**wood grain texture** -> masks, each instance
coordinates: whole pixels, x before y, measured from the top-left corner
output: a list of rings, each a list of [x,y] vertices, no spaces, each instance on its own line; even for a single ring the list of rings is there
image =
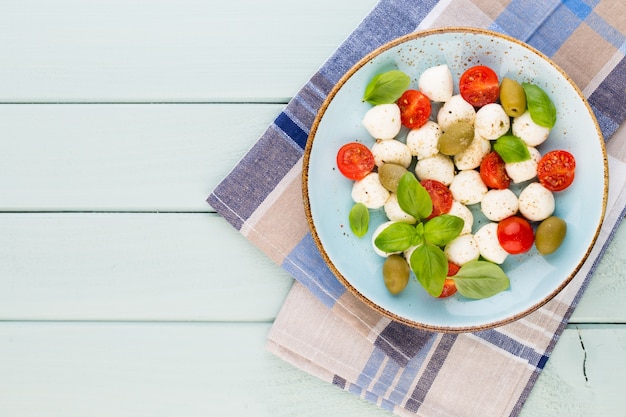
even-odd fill
[[[344,2],[325,0],[311,2],[238,0],[218,3],[198,0],[123,0],[105,1],[55,0],[11,0],[3,2],[0,12],[0,53],[2,60],[0,67],[0,102],[186,102],[227,101],[286,102],[330,55],[375,4],[375,0]]]
[[[242,104],[132,105],[91,105],[79,104],[57,105],[0,105],[0,137],[4,144],[0,157],[0,211],[210,211],[205,200],[209,193],[254,143],[281,110],[283,105]]]
[[[0,414],[23,417],[48,416],[80,417],[89,416],[147,416],[156,417],[176,415],[190,417],[207,415],[277,417],[287,416],[320,417],[329,415],[382,417],[392,415],[354,396],[304,373],[268,353],[263,347],[269,324],[240,323],[227,325],[218,323],[0,323],[0,393]],[[625,362],[615,362],[614,357],[626,350],[626,330],[621,326],[589,326],[578,328],[569,326],[563,336],[520,417],[548,416],[553,417],[590,417],[619,416],[626,403],[621,391],[626,373]]]

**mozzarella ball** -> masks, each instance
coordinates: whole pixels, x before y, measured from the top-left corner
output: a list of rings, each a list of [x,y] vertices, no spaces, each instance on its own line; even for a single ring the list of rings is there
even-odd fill
[[[433,179],[438,181],[447,186],[453,181],[454,176],[454,164],[450,158],[442,154],[438,154],[418,161],[415,167],[415,173],[418,179],[421,181],[425,179]]]
[[[550,132],[549,128],[537,125],[532,119],[528,110],[525,113],[513,119],[512,126],[512,133],[524,141],[529,146],[537,146],[544,142],[548,137]]]
[[[479,135],[488,140],[494,140],[507,133],[510,127],[510,119],[500,104],[496,103],[490,103],[480,108],[476,113],[475,120],[475,129]]]
[[[438,152],[438,145],[439,137],[443,134],[438,124],[429,120],[424,125],[419,128],[410,130],[407,136],[406,143],[413,155],[420,159],[427,158],[436,155]]]
[[[459,236],[445,246],[444,253],[449,261],[457,265],[461,266],[468,262],[479,259],[480,252],[477,244],[472,234],[465,234]]]
[[[363,203],[367,208],[374,209],[381,208],[385,203],[389,197],[390,193],[380,182],[378,173],[372,172],[362,179],[354,182],[351,193],[352,199],[357,203]]]
[[[397,194],[391,193],[388,199],[384,205],[384,210],[386,215],[389,220],[394,221],[411,223],[412,224],[416,222],[415,218],[402,210],[400,206],[397,198]]]
[[[539,151],[533,147],[528,146],[528,148],[531,158],[522,162],[508,163],[505,164],[505,169],[508,175],[514,183],[518,183],[530,180],[536,177],[537,173],[537,165],[541,157]]]
[[[476,112],[473,106],[464,100],[461,95],[454,95],[446,102],[442,106],[438,112],[437,117],[437,121],[441,129],[444,131],[452,124],[459,121],[466,121],[473,124],[475,119]]]
[[[474,235],[474,238],[477,244],[481,256],[487,260],[498,264],[502,264],[508,256],[508,254],[499,243],[497,236],[498,223],[487,223],[480,228]]]
[[[486,186],[483,182],[478,171],[474,170],[463,170],[456,175],[449,186],[450,191],[452,192],[453,198],[463,204],[469,205],[479,203],[488,190]]]
[[[374,157],[375,163],[379,167],[385,163],[392,163],[406,167],[408,167],[412,160],[412,156],[409,147],[404,143],[394,139],[388,140],[377,140],[375,144],[372,146],[371,150]]]
[[[488,219],[494,221],[500,221],[515,214],[518,210],[518,197],[509,189],[492,189],[485,194],[481,202],[481,210]]]
[[[367,111],[362,121],[363,125],[367,129],[371,136],[377,139],[392,139],[400,132],[401,124],[400,110],[397,104],[393,103],[387,104],[376,105]]]
[[[457,216],[464,220],[464,225],[462,230],[460,234],[466,234],[471,233],[473,225],[474,219],[473,215],[470,209],[465,206],[457,201],[453,200],[451,208],[448,214]]]
[[[486,155],[490,153],[491,149],[491,142],[477,134],[475,130],[474,138],[468,148],[454,156],[454,163],[458,170],[466,170],[478,168]]]
[[[551,216],[555,209],[555,199],[553,193],[538,182],[533,182],[521,191],[519,198],[519,209],[521,214],[527,219],[531,221],[541,221]]]
[[[453,91],[453,83],[451,71],[447,65],[445,64],[426,69],[419,78],[418,83],[419,88],[431,101],[438,102],[446,102],[452,97]]]
[[[388,253],[383,251],[378,248],[374,243],[376,239],[382,232],[385,229],[390,225],[396,223],[393,221],[389,221],[384,223],[383,223],[377,227],[374,231],[372,235],[372,239],[371,241],[373,249],[377,255],[381,256],[382,257],[387,257],[390,255],[395,254],[400,252],[396,252]]]

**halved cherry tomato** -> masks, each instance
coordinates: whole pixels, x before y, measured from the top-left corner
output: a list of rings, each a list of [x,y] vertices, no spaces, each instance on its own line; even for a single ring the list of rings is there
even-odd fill
[[[374,157],[370,149],[361,143],[355,142],[344,144],[338,151],[336,160],[339,171],[346,177],[353,180],[359,180],[363,178],[372,171],[375,165]]]
[[[539,182],[546,188],[551,191],[561,191],[570,186],[574,180],[576,163],[573,155],[565,150],[553,150],[545,154],[538,163],[537,171]]]
[[[499,96],[499,81],[496,73],[490,67],[479,65],[470,68],[464,72],[461,76],[459,84],[460,93],[464,100],[476,107],[481,107],[487,104],[495,102]]]
[[[500,244],[504,250],[510,254],[519,254],[529,251],[534,242],[534,234],[531,224],[525,219],[518,216],[511,216],[499,222],[497,229],[497,237]]]
[[[429,120],[431,113],[431,103],[429,98],[421,92],[417,90],[406,90],[396,102],[400,109],[402,125],[410,129],[418,128],[424,125]]]
[[[511,181],[505,169],[505,163],[497,152],[493,151],[484,157],[480,165],[480,177],[487,187],[494,189],[507,189],[509,186]]]
[[[460,266],[450,261],[448,261],[448,268],[447,277],[455,276],[460,269]]]
[[[439,181],[431,179],[426,179],[420,182],[420,183],[430,195],[433,205],[433,209],[431,215],[427,218],[429,219],[449,212],[452,206],[453,198],[452,194],[448,187]]]

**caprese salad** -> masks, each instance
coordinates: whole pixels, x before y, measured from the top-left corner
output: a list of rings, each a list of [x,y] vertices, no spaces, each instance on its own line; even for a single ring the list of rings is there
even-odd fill
[[[363,237],[370,228],[370,210],[383,210],[388,220],[377,226],[372,235],[373,251],[385,258],[382,274],[387,290],[396,295],[407,287],[411,272],[432,297],[445,298],[457,293],[475,299],[490,297],[509,288],[510,282],[501,265],[508,256],[528,252],[534,245],[540,254],[549,255],[558,249],[565,238],[567,226],[564,220],[554,215],[556,204],[555,194],[569,187],[575,178],[575,157],[567,150],[552,150],[542,155],[537,147],[547,140],[557,117],[555,106],[546,92],[536,85],[504,77],[501,81],[490,67],[479,65],[467,69],[461,76],[456,91],[450,68],[444,64],[426,69],[419,77],[416,88],[411,88],[411,78],[403,71],[393,70],[376,75],[366,87],[363,99],[373,106],[363,116],[362,123],[375,142],[369,147],[358,141],[347,143],[338,150],[336,160],[339,171],[348,179],[353,181],[351,195],[354,205],[349,215],[350,226],[356,236]],[[479,207],[488,223],[474,225],[474,215],[468,206]]]

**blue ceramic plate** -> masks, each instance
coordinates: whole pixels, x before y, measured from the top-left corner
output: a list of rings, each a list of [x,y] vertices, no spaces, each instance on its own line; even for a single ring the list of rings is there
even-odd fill
[[[465,28],[447,28],[414,33],[391,42],[374,51],[350,69],[334,88],[322,106],[313,125],[305,153],[303,172],[303,189],[306,212],[314,239],[328,265],[342,283],[359,298],[388,317],[417,327],[440,331],[472,331],[494,327],[520,318],[545,304],[568,284],[586,259],[597,237],[603,219],[608,191],[608,168],[603,139],[593,113],[580,91],[563,71],[538,51],[515,39],[490,31]],[[344,144],[351,141],[360,141],[371,147],[374,142],[360,122],[371,105],[362,101],[365,87],[375,74],[397,68],[412,76],[412,88],[417,88],[417,80],[424,69],[445,63],[450,67],[458,94],[458,78],[468,67],[480,64],[493,68],[500,78],[507,76],[521,82],[531,82],[541,87],[550,95],[557,109],[557,121],[547,141],[538,148],[542,154],[551,149],[565,149],[575,156],[577,162],[575,182],[566,190],[556,194],[556,215],[564,219],[568,224],[567,236],[562,246],[553,255],[541,256],[534,249],[523,255],[509,255],[502,267],[511,280],[510,289],[490,298],[479,300],[466,299],[457,294],[447,299],[435,299],[428,295],[411,273],[410,283],[400,295],[394,296],[387,291],[382,278],[383,258],[376,255],[371,246],[371,233],[386,219],[382,210],[372,211],[369,234],[359,239],[350,232],[348,213],[354,203],[351,198],[352,182],[341,175],[335,165],[336,152]],[[480,207],[470,207],[476,213]]]

